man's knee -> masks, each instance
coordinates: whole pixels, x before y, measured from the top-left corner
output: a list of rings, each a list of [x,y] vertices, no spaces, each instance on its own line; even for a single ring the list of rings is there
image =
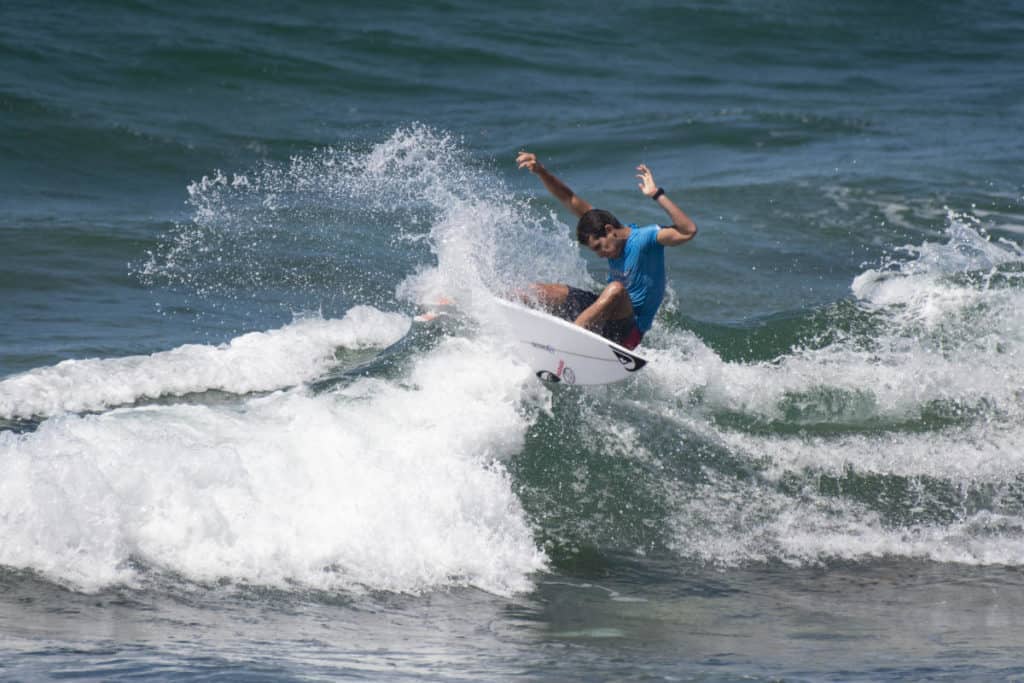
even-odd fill
[[[613,299],[619,300],[629,295],[624,284],[620,281],[612,281],[606,285],[603,291],[603,294]]]
[[[606,314],[609,319],[625,318],[633,314],[632,303],[626,286],[620,281],[613,281],[608,283],[602,293],[602,297],[608,302],[607,307],[608,313]]]

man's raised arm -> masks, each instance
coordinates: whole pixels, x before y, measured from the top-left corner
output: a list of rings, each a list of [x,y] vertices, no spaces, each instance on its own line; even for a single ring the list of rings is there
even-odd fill
[[[664,190],[658,187],[649,168],[642,164],[636,168],[639,172],[636,177],[640,179],[639,188],[644,195],[653,199],[664,209],[674,223],[670,226],[664,227],[658,232],[656,239],[660,245],[667,246],[675,246],[691,240],[697,234],[697,226],[672,200],[667,197]]]
[[[566,184],[547,170],[537,159],[535,154],[525,151],[519,151],[516,161],[520,169],[525,168],[535,175],[539,177],[548,191],[578,217],[592,209],[591,205],[573,192]]]

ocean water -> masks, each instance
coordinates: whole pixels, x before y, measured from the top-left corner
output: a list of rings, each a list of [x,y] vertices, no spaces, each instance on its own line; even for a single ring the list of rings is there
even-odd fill
[[[3,2],[0,14],[0,679],[527,681],[1024,680],[1024,8],[1018,2],[645,2],[564,9],[533,1],[503,8],[456,1],[227,5],[100,0],[73,4]],[[697,239],[668,253],[669,295],[642,348],[651,363],[630,382],[592,389],[542,386],[507,350],[482,298],[540,279],[597,288],[606,268],[572,241],[573,220],[513,158],[527,148],[585,198],[629,221],[658,222],[664,215],[635,189],[639,162],[700,225]],[[440,295],[456,299],[461,315],[424,326],[412,318]]]

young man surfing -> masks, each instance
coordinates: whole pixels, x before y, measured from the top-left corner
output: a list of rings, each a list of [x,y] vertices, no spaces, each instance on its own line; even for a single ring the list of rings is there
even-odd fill
[[[601,257],[608,259],[609,268],[608,283],[600,293],[588,292],[564,284],[534,283],[530,290],[539,303],[554,314],[594,331],[629,349],[635,348],[652,325],[655,314],[663,299],[666,280],[663,247],[684,244],[697,234],[696,224],[655,184],[651,171],[643,164],[637,167],[640,191],[664,209],[673,224],[666,226],[654,225],[639,227],[635,224],[623,225],[612,213],[594,208],[544,167],[533,153],[521,150],[516,160],[520,169],[525,168],[540,178],[547,190],[578,217],[577,240]]]

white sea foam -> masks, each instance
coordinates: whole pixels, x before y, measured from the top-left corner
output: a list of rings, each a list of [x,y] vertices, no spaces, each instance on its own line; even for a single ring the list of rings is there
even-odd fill
[[[873,316],[877,333],[870,340],[840,333],[823,346],[794,349],[771,362],[726,362],[693,335],[655,331],[645,380],[656,395],[674,400],[651,404],[651,411],[745,462],[759,475],[739,478],[708,467],[704,471],[707,481],[673,496],[676,549],[682,554],[725,564],[774,560],[796,563],[892,556],[970,563],[1024,565],[1024,525],[1014,487],[1024,473],[1024,298],[1019,272],[1024,253],[1018,245],[988,239],[974,221],[950,214],[946,243],[926,243],[901,250],[907,256],[857,276],[851,287],[864,314]],[[818,491],[816,476],[845,477],[852,474],[910,488],[890,503],[915,516],[930,501],[952,520],[897,523],[854,495]],[[745,423],[807,426],[808,432],[752,431],[715,418],[724,413]],[[934,500],[925,482],[941,483],[954,499],[962,498],[962,510],[951,500]],[[993,502],[975,510],[971,490],[988,490]],[[795,494],[789,489],[799,480],[807,483]]]
[[[735,411],[764,421],[821,422],[832,424],[860,424],[869,419],[890,423],[919,418],[924,411],[943,405],[954,411],[981,409],[1023,416],[1024,364],[1024,290],[1018,285],[992,286],[1004,267],[1024,263],[1024,254],[1019,247],[990,242],[952,216],[948,242],[904,249],[913,257],[884,270],[866,270],[851,285],[860,305],[877,316],[879,333],[867,341],[842,333],[826,346],[797,348],[771,362],[727,363],[693,335],[667,340],[666,349],[654,348],[646,352],[654,362],[648,375],[659,391],[679,396],[700,392],[705,409]],[[1003,278],[1020,278],[1011,268]]]
[[[674,546],[680,554],[696,557],[714,564],[730,566],[755,562],[778,561],[799,566],[834,560],[861,560],[894,557],[978,565],[1024,566],[1024,521],[1020,516],[981,511],[967,514],[950,523],[889,524],[876,512],[849,499],[807,495],[797,500],[776,491],[742,481],[716,479],[681,503],[675,519],[676,531]]]
[[[449,337],[414,357],[400,378],[364,378],[319,395],[302,385],[332,366],[336,349],[389,345],[409,330],[408,318],[358,306],[340,320],[303,319],[277,330],[244,335],[221,347],[190,345],[144,357],[69,362],[23,374],[0,384],[6,416],[51,415],[33,433],[0,433],[0,564],[30,568],[85,590],[139,580],[138,565],[173,572],[195,581],[227,580],[348,590],[421,591],[466,584],[504,595],[531,588],[531,575],[546,566],[502,461],[520,451],[534,415],[547,408],[549,394],[523,365],[506,357],[501,341],[485,334]],[[267,204],[316,184],[318,199],[335,193],[372,209],[377,197],[430,206],[429,235],[416,234],[416,225],[400,238],[429,238],[439,260],[398,288],[408,299],[429,301],[428,282],[472,311],[473,293],[488,290],[535,252],[537,264],[556,260],[543,246],[555,230],[541,225],[502,189],[466,165],[456,144],[423,127],[400,131],[365,154],[341,151],[293,160],[289,168],[264,170],[231,184],[223,174],[190,187],[199,232],[182,231],[148,267],[171,278],[207,256],[203,244],[225,220],[244,232],[249,223],[230,220],[236,210],[262,198]],[[86,416],[67,413],[127,404],[144,397],[200,392],[213,388],[242,395],[232,403],[128,406]],[[496,235],[504,227],[535,232],[524,254]],[[534,222],[516,228],[515,216]],[[245,396],[252,391],[275,392],[261,397]]]
[[[190,344],[149,355],[102,359],[69,360],[50,367],[39,368],[0,381],[0,418],[19,418],[54,415],[67,411],[84,411],[131,403],[140,399],[217,390],[238,394],[279,389],[313,379],[324,372],[334,361],[334,353],[339,347],[354,349],[389,345],[407,333],[411,321],[405,316],[361,306],[351,309],[340,321],[307,317],[275,330],[244,334],[221,346]]]
[[[502,461],[519,453],[536,411],[547,409],[548,392],[490,334],[484,295],[535,279],[587,284],[589,276],[565,225],[512,196],[492,177],[471,168],[451,138],[413,126],[363,154],[340,152],[294,160],[288,168],[230,183],[224,176],[191,187],[199,224],[209,227],[254,198],[274,206],[279,194],[317,185],[320,198],[338,193],[372,207],[381,199],[429,206],[429,226],[409,226],[399,239],[428,241],[437,260],[398,285],[397,297],[426,304],[448,295],[482,325],[416,356],[402,378],[360,380],[319,396],[299,386],[332,366],[335,349],[389,344],[407,331],[408,319],[369,308],[354,308],[342,321],[302,320],[277,330],[245,335],[221,347],[187,346],[145,357],[80,361],[32,371],[0,383],[0,416],[53,415],[30,434],[0,433],[0,564],[31,568],[74,585],[91,589],[137,579],[136,562],[200,581],[228,579],[268,584],[413,592],[467,584],[503,594],[530,589],[530,575],[546,565]],[[1010,507],[959,513],[952,522],[897,524],[855,497],[823,494],[810,484],[795,493],[783,485],[794,479],[857,474],[939,480],[953,487],[1006,484],[1024,472],[1021,287],[1013,281],[1024,258],[1016,245],[988,240],[973,223],[951,215],[948,242],[907,247],[890,263],[865,271],[851,284],[857,307],[877,319],[879,333],[868,341],[837,331],[830,343],[791,350],[770,362],[726,362],[694,335],[657,326],[644,346],[651,363],[632,386],[612,389],[639,397],[630,416],[645,410],[748,466],[753,475],[706,467],[700,484],[645,478],[665,500],[673,548],[681,555],[725,564],[779,560],[796,564],[891,555],[958,562],[1024,564],[1024,522]],[[659,444],[641,445],[643,428],[615,413],[597,416],[586,446],[661,472]],[[211,389],[242,394],[233,404],[128,407],[86,417],[65,412],[99,409],[152,397]],[[185,231],[165,255],[179,271],[201,256]],[[743,429],[721,416],[759,425],[809,426],[811,434]],[[949,413],[946,426],[910,431],[930,410]],[[260,399],[243,394],[278,390]],[[557,489],[563,482],[530,482]],[[246,189],[238,200],[228,186]]]
[[[529,588],[531,573],[545,566],[500,460],[519,450],[530,421],[524,407],[541,398],[525,367],[496,357],[491,347],[463,339],[449,339],[417,361],[409,377],[400,384],[365,378],[337,392],[315,395],[295,388],[229,406],[178,405],[124,408],[89,416],[66,415],[45,421],[33,434],[0,433],[0,538],[0,564],[34,569],[52,578],[88,590],[119,582],[134,582],[136,563],[178,573],[195,581],[232,580],[282,586],[292,584],[330,589],[373,589],[416,592],[444,586],[469,585],[504,594]]]
[[[836,436],[768,437],[729,433],[722,434],[722,441],[736,452],[770,465],[767,474],[778,479],[789,472],[808,470],[840,476],[850,467],[857,472],[905,477],[927,477],[951,481],[997,484],[1012,481],[1024,471],[1024,431],[1017,426],[995,425],[983,420],[977,424],[918,433],[884,433],[877,435],[856,434]]]

